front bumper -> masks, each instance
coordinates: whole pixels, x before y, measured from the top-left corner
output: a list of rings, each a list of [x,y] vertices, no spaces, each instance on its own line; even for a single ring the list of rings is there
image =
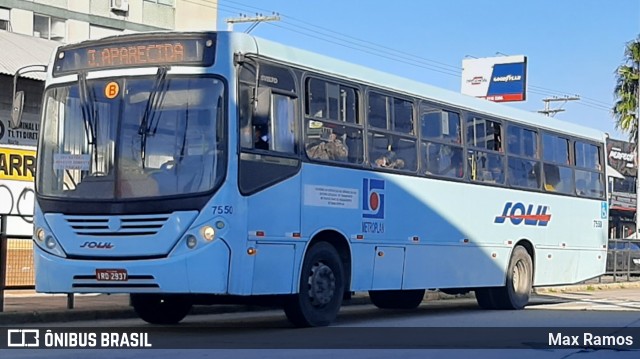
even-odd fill
[[[104,260],[98,259],[88,260],[63,258],[49,254],[35,245],[34,257],[36,272],[36,291],[47,293],[180,293],[227,294],[230,258],[230,250],[224,240],[219,239],[214,242],[189,252],[157,259],[121,260]],[[96,281],[96,269],[123,269],[127,271],[128,281]]]

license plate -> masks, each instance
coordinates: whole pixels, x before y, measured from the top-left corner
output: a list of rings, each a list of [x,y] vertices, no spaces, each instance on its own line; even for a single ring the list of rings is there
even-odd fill
[[[96,280],[101,281],[128,281],[128,276],[127,271],[124,269],[96,269]]]

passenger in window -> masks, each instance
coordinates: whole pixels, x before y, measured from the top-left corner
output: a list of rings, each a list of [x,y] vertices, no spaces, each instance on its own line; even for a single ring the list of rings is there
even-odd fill
[[[545,182],[544,186],[545,190],[554,192],[557,191],[557,187],[560,182],[560,172],[558,167],[553,165],[549,165],[545,164],[544,166]]]
[[[348,161],[351,163],[362,163],[363,142],[361,133],[357,130],[351,130],[347,129],[345,141],[345,145],[348,150]]]
[[[381,168],[401,169],[405,167],[405,161],[397,157],[394,151],[388,150],[386,153],[379,157],[375,161],[375,166]]]
[[[451,150],[450,161],[449,165],[440,173],[450,177],[454,177],[461,178],[463,175],[463,167],[462,152],[460,149],[452,148]]]
[[[490,156],[489,159],[489,169],[491,173],[492,179],[495,183],[503,183],[504,181],[504,170],[501,159],[499,157],[495,156]]]
[[[521,155],[519,140],[517,135],[513,133],[509,133],[508,136],[507,151],[511,154]]]
[[[254,148],[257,149],[265,150],[269,150],[269,141],[268,132],[266,126],[256,126],[254,130]]]
[[[346,161],[348,157],[349,150],[337,134],[332,131],[327,131],[330,133],[323,137],[319,143],[311,146],[307,149],[307,153],[310,158],[315,159],[323,160]]]
[[[587,196],[588,194],[588,188],[586,180],[582,179],[578,179],[576,182],[576,191],[577,195],[582,196]]]

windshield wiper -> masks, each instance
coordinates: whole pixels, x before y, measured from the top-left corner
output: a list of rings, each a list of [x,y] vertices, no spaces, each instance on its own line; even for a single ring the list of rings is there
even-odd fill
[[[140,145],[142,168],[145,168],[147,135],[154,135],[157,129],[159,121],[156,110],[162,104],[168,88],[168,83],[165,78],[170,67],[165,66],[158,68],[157,74],[142,116],[138,130],[138,134],[141,138]]]
[[[93,89],[89,90],[86,77],[86,72],[81,72],[78,74],[79,92],[79,97],[81,110],[87,142],[92,148],[94,164],[93,169],[98,165],[97,140],[97,131],[98,113],[95,104],[95,94],[93,93]]]

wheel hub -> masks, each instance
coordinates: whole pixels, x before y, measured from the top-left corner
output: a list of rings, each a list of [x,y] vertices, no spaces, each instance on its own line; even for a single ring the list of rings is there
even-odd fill
[[[327,305],[330,302],[334,295],[336,287],[336,282],[334,274],[331,268],[323,263],[318,262],[312,267],[308,282],[309,286],[309,296],[311,300],[311,304],[315,306]]]

